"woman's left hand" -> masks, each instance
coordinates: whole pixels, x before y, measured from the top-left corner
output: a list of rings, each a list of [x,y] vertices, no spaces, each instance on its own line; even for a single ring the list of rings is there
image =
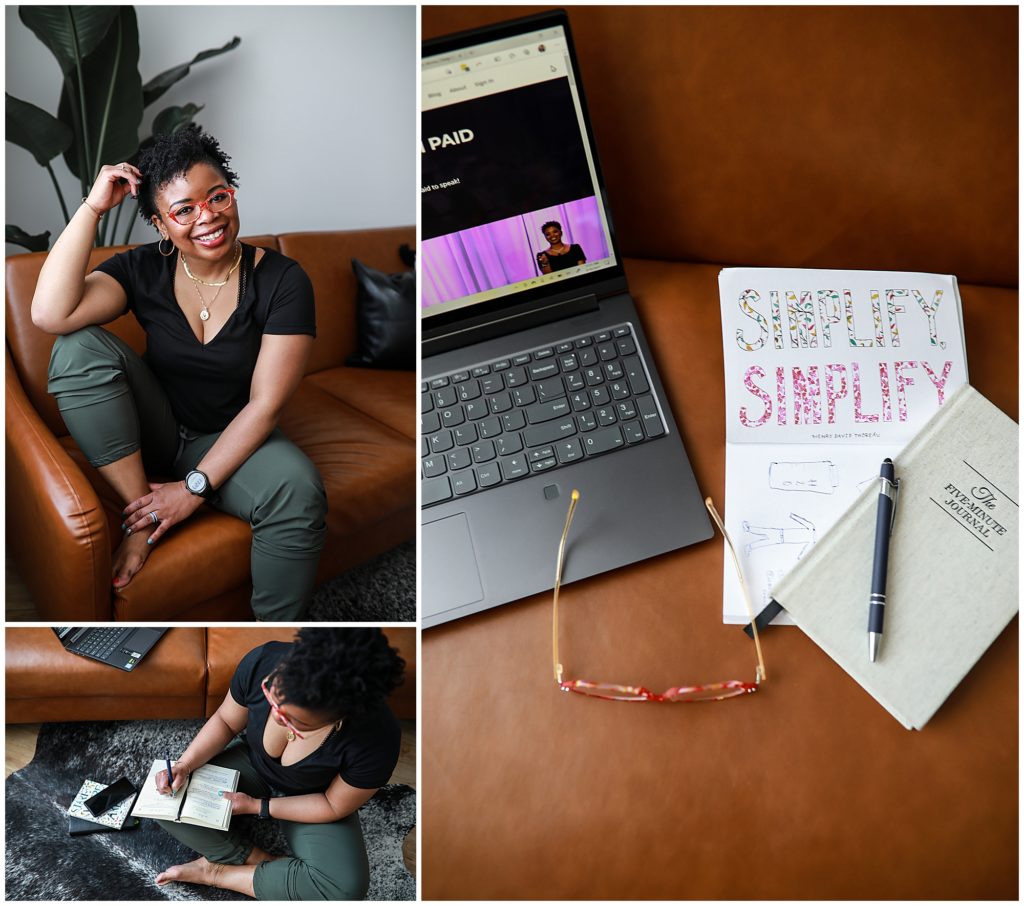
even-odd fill
[[[254,798],[242,792],[229,792],[225,791],[222,795],[224,799],[230,800],[233,815],[243,815],[250,814],[255,815],[259,813],[260,805],[260,800]]]
[[[183,481],[164,484],[150,483],[151,492],[128,504],[124,510],[125,521],[124,525],[127,530],[135,531],[152,522],[150,513],[155,512],[159,523],[148,539],[150,544],[154,544],[169,528],[188,519],[203,503],[205,499],[189,492]]]

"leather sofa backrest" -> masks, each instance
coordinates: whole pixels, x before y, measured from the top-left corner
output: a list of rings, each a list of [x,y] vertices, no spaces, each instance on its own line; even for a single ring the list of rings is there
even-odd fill
[[[390,273],[406,270],[398,256],[398,246],[404,242],[414,246],[416,230],[412,227],[382,229],[242,237],[250,244],[277,250],[298,260],[311,278],[317,303],[317,336],[307,373],[343,364],[344,358],[356,349],[356,285],[349,260],[354,256],[364,263]],[[5,263],[7,345],[16,371],[30,401],[53,433],[59,437],[67,433],[55,402],[46,391],[47,368],[54,338],[33,326],[30,314],[31,299],[46,253],[10,255]],[[145,347],[145,336],[134,317],[128,314],[105,326],[141,353]],[[90,255],[89,270],[128,246],[96,248]]]
[[[735,265],[915,270],[956,274],[961,282],[1016,287],[1018,278],[1018,9],[1014,6],[617,6],[568,8],[613,218],[623,254],[632,257]],[[541,10],[471,6],[423,7],[424,39]]]

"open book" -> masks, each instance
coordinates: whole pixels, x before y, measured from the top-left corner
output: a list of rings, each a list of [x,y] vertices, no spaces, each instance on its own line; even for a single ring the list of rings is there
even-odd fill
[[[735,545],[756,613],[773,598],[773,589],[869,485],[877,485],[881,460],[895,457],[968,377],[959,293],[955,277],[918,273],[756,268],[729,268],[719,273],[726,391],[726,460],[725,525]],[[723,617],[725,623],[748,623],[747,611],[729,557],[725,561]],[[783,614],[776,622],[793,622]]]
[[[220,791],[236,792],[240,775],[238,770],[208,764],[196,769],[187,780],[185,785],[172,796],[161,794],[156,787],[156,775],[167,767],[163,758],[154,762],[132,811],[132,816],[166,820],[224,830],[229,827],[232,812],[230,801],[218,795]]]

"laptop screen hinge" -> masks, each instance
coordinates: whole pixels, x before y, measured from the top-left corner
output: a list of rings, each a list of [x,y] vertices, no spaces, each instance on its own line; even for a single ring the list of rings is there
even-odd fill
[[[527,309],[508,313],[499,317],[492,316],[478,324],[462,324],[448,331],[422,338],[422,350],[425,357],[493,338],[560,320],[583,313],[597,310],[600,303],[596,294],[592,293],[539,306],[533,303]]]

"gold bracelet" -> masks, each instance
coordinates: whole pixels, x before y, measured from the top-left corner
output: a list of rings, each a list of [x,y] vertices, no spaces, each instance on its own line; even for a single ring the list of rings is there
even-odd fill
[[[83,197],[81,202],[91,209],[95,215],[96,213],[97,219],[102,218],[103,215],[93,206],[88,202],[87,197]]]

